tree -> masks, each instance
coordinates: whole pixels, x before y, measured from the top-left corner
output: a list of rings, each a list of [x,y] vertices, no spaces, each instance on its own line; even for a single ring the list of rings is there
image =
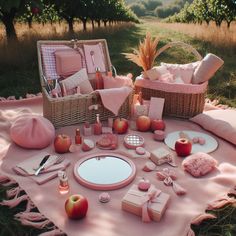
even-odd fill
[[[152,11],[156,9],[157,7],[162,6],[162,2],[158,0],[145,0],[143,1],[142,2],[142,3],[145,7],[147,11]]]
[[[138,16],[140,17],[146,15],[146,10],[145,6],[141,3],[135,3],[131,5],[130,4],[130,9]]]
[[[0,0],[0,19],[3,23],[6,31],[7,40],[9,41],[12,40],[17,40],[17,38],[16,31],[14,25],[14,20],[17,15],[18,14],[22,14],[27,11],[27,6],[34,6],[34,9],[38,8],[39,9],[41,5],[41,3],[40,1],[28,0]]]

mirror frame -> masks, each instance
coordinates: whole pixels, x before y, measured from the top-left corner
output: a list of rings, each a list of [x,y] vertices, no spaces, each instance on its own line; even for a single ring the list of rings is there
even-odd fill
[[[74,167],[74,175],[76,180],[82,185],[88,188],[96,190],[104,190],[102,191],[109,190],[113,190],[121,188],[127,185],[131,182],[132,182],[135,177],[136,173],[136,167],[134,163],[132,161],[122,154],[113,152],[103,152],[105,153],[100,153],[98,154],[94,153],[90,154],[85,157],[81,159],[77,162],[76,163]],[[98,184],[92,183],[86,180],[80,176],[77,170],[82,163],[89,159],[94,158],[101,156],[102,157],[107,155],[108,156],[109,156],[121,159],[128,163],[130,166],[132,170],[132,171],[128,178],[119,182],[112,184]]]

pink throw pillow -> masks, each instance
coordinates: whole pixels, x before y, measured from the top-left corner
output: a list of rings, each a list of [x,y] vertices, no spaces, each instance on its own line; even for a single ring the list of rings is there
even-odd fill
[[[120,88],[124,86],[133,87],[133,82],[131,78],[129,77],[131,76],[117,76],[114,78],[115,77],[104,76],[103,79],[104,85],[104,89],[116,88]]]
[[[175,64],[161,63],[161,66],[165,66],[168,71],[173,75],[176,80],[177,77],[179,81],[180,78],[185,84],[190,84],[193,76],[193,74],[195,70],[199,64],[200,63],[198,60],[197,62],[186,64]]]
[[[41,48],[42,60],[44,73],[47,79],[58,79],[60,76],[57,74],[56,67],[55,55],[55,51],[60,50],[66,50],[70,49],[70,47],[63,45],[42,45]]]
[[[144,77],[151,80],[157,80],[161,78],[163,76],[169,73],[169,72],[165,66],[156,66],[158,67],[153,67],[153,68],[144,72],[143,73]]]
[[[200,177],[205,175],[209,173],[215,169],[218,163],[217,162],[213,157],[208,154],[200,152],[188,156],[186,159],[183,160],[182,165],[185,171],[189,172],[192,176],[196,177]]]
[[[51,122],[45,118],[41,116],[37,115],[26,115],[19,117],[12,125],[10,129],[10,136],[13,141],[18,145],[24,148],[33,149],[42,149],[46,147],[54,140],[55,134],[55,129]]]
[[[82,60],[81,56],[79,52],[73,49],[69,49],[65,50],[59,50],[55,51],[56,67],[57,74],[63,77],[67,77],[77,72],[81,69],[82,69]]]
[[[203,127],[203,128],[228,141],[236,145],[236,110],[211,110],[205,112],[201,114],[199,114],[192,118],[190,120],[198,124]]]
[[[209,55],[208,53],[200,63],[196,69],[193,76],[192,82],[193,84],[197,84],[202,83],[209,80],[224,63],[224,61],[220,58],[215,55],[210,53]]]
[[[67,91],[69,91],[78,87],[80,87],[80,93],[83,94],[88,94],[94,91],[89,80],[88,75],[86,69],[87,68],[84,68],[82,69],[73,75],[69,77],[68,77],[60,82],[61,86]]]

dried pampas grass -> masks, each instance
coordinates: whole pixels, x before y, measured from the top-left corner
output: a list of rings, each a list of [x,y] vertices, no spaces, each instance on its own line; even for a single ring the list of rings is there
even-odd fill
[[[158,54],[157,50],[157,46],[159,41],[157,37],[153,40],[150,33],[148,31],[145,38],[143,41],[144,42],[140,42],[138,50],[136,49],[135,48],[133,53],[123,53],[127,59],[131,61],[139,66],[144,70],[142,71],[146,71],[152,68],[155,60]]]

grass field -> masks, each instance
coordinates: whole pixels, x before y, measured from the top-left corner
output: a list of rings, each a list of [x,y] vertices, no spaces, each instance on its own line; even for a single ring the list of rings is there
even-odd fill
[[[170,41],[183,41],[190,44],[196,48],[200,53],[203,56],[210,52],[220,56],[225,62],[224,67],[211,79],[208,94],[209,98],[219,98],[222,102],[236,107],[235,94],[236,96],[236,70],[234,57],[236,52],[236,44],[235,33],[236,26],[234,23],[229,31],[224,27],[218,29],[212,25],[208,27],[204,25],[200,26],[181,24],[172,24],[160,23],[152,19],[146,19],[140,24],[135,25],[131,24],[125,24],[117,25],[111,28],[101,28],[94,31],[82,32],[82,26],[78,24],[75,26],[76,32],[73,36],[67,33],[67,27],[64,23],[51,26],[50,24],[44,26],[36,24],[33,25],[33,29],[29,31],[27,25],[18,24],[16,27],[20,42],[7,45],[4,39],[4,31],[0,27],[0,96],[7,97],[11,95],[16,95],[16,97],[24,96],[28,93],[36,93],[40,92],[36,48],[36,41],[42,39],[70,39],[75,38],[82,39],[103,38],[107,39],[112,62],[120,74],[131,72],[135,75],[139,75],[142,70],[124,58],[121,52],[129,52],[138,45],[139,41],[145,36],[146,31],[150,31],[153,36],[158,36],[160,40],[158,48]],[[170,49],[157,58],[156,65],[162,61],[176,63],[185,63],[196,60],[192,56],[180,49]]]

